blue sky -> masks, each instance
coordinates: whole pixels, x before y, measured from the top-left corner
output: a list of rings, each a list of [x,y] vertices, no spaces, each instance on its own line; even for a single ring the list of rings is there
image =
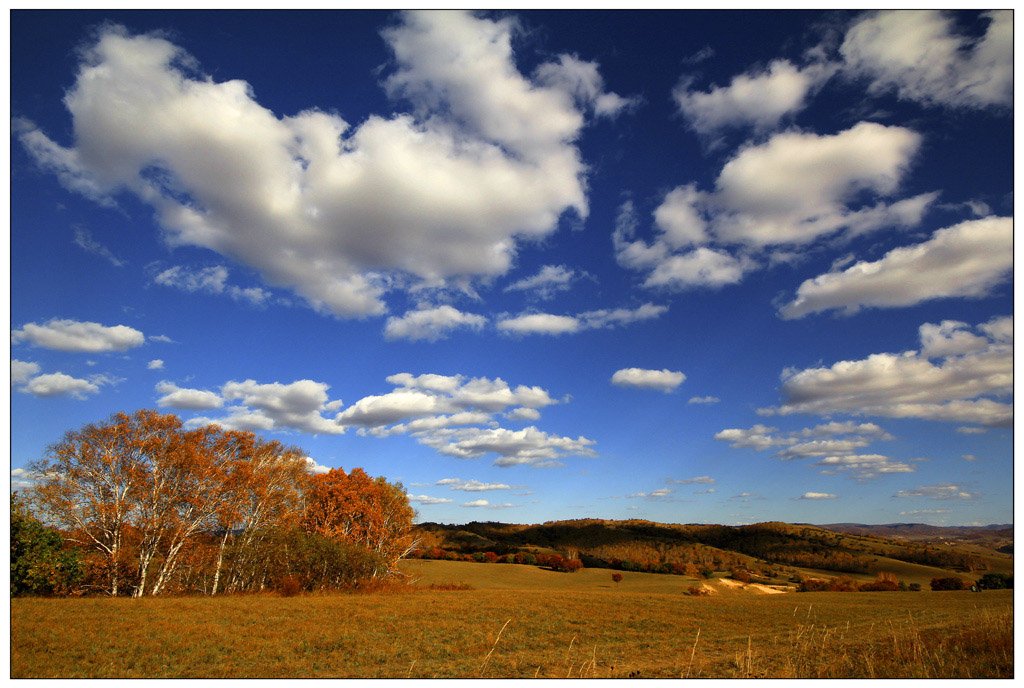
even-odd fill
[[[66,431],[138,407],[177,413],[189,427],[215,421],[305,448],[315,470],[357,467],[404,483],[422,520],[535,522],[586,517],[736,524],[759,521],[974,524],[1012,522],[1012,21],[1009,13],[595,12],[448,13],[18,12],[11,20],[11,228],[12,488],[30,479],[23,469]]]

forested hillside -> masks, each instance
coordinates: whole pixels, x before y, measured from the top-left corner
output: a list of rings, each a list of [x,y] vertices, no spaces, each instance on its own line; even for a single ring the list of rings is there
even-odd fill
[[[728,571],[739,568],[774,579],[790,567],[845,573],[869,574],[882,570],[888,560],[967,573],[990,570],[993,558],[951,547],[866,535],[835,532],[821,527],[771,522],[742,526],[662,524],[639,520],[615,521],[586,519],[529,525],[476,522],[463,525],[422,524],[417,526],[418,556],[425,558],[469,559],[492,553],[496,558],[514,562],[517,554],[553,554],[581,560],[585,566],[668,573]]]

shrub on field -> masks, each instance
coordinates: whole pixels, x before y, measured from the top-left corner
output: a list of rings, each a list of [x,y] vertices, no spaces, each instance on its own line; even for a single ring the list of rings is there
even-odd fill
[[[907,586],[909,591],[920,591],[922,586],[918,583],[911,583]]]
[[[433,583],[428,586],[430,590],[449,591],[459,591],[474,590],[473,586],[464,582],[442,582],[440,583]]]
[[[829,581],[823,579],[811,578],[802,578],[797,592],[812,592],[829,591]]]
[[[583,568],[583,565],[581,561],[577,559],[572,559],[564,558],[566,559],[561,559],[557,566],[553,567],[557,570],[562,572],[573,573]]]
[[[558,570],[560,566],[563,558],[559,555],[548,555],[546,565],[555,570]]]
[[[702,578],[709,579],[714,576],[714,570],[706,566],[700,569],[700,574]]]
[[[731,578],[739,581],[744,584],[750,583],[751,577],[750,572],[745,569],[737,568],[733,568],[731,572]]]
[[[78,550],[65,548],[62,536],[56,531],[45,526],[27,513],[24,503],[15,491],[11,496],[10,526],[11,563],[10,590],[12,596],[66,594],[73,592],[82,579],[83,569]]]
[[[499,559],[498,555],[493,552],[487,551],[489,552],[484,553],[484,561],[487,563],[497,563]]]
[[[521,553],[514,554],[514,561],[516,564],[533,565],[537,565],[537,558],[533,554],[529,553]]]
[[[895,575],[889,572],[878,572],[876,576],[876,580],[872,582],[860,585],[860,591],[896,591],[901,589],[900,584]]]
[[[293,575],[287,575],[280,579],[278,586],[278,590],[283,597],[292,597],[298,595],[301,590],[301,583],[297,577]]]
[[[830,581],[829,586],[829,591],[836,592],[857,592],[860,588],[859,582],[847,576],[838,576]]]
[[[981,577],[977,582],[978,588],[984,590],[1009,589],[1013,589],[1013,576],[999,573],[988,573]]]
[[[960,590],[964,590],[969,587],[966,581],[958,577],[947,577],[943,578],[933,578],[930,583],[930,585],[933,591]]]
[[[623,579],[623,577],[621,573],[613,573],[611,577],[612,577],[613,582],[617,584],[621,582]]]

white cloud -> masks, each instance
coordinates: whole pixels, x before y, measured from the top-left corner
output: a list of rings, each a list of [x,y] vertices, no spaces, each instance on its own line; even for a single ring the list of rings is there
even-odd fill
[[[976,456],[972,454],[965,454],[960,457],[965,460],[972,462],[982,460],[981,457]]]
[[[11,470],[10,486],[12,491],[29,489],[35,486],[36,482],[36,475],[24,468],[17,468]]]
[[[752,448],[759,451],[778,446],[783,446],[794,443],[793,439],[786,437],[775,437],[770,434],[779,429],[758,424],[746,430],[738,428],[725,429],[715,434],[714,440],[730,442],[731,448]]]
[[[899,98],[929,105],[974,108],[1011,105],[1013,78],[1013,13],[1007,9],[982,13],[988,24],[984,36],[974,39],[956,34],[955,14],[934,10],[903,10],[871,13],[859,18],[848,31],[840,48],[849,74],[870,78],[872,93],[895,91]]]
[[[443,305],[438,307],[409,311],[402,317],[392,317],[387,320],[384,333],[387,340],[406,339],[413,341],[435,341],[446,338],[455,330],[465,328],[480,330],[487,322],[487,317],[462,312],[449,305]]]
[[[782,389],[786,404],[776,409],[762,409],[766,413],[814,413],[818,414],[849,413],[900,418],[916,418],[950,421],[1008,428],[1012,423],[1012,404],[990,399],[1012,395],[1013,367],[1012,345],[990,340],[986,349],[942,358],[936,363],[914,350],[898,354],[875,354],[858,361],[841,361],[829,367],[784,371]]]
[[[167,40],[153,35],[132,36],[123,28],[106,26],[83,52],[78,77],[64,97],[76,136],[73,147],[59,146],[28,121],[18,123],[17,136],[40,165],[54,171],[66,186],[108,205],[112,194],[125,190],[152,206],[170,244],[206,247],[258,271],[268,285],[292,289],[315,307],[346,317],[384,313],[383,294],[417,280],[433,283],[500,276],[508,271],[520,241],[542,239],[556,230],[564,211],[586,216],[585,167],[575,143],[587,121],[584,110],[606,116],[622,110],[624,100],[602,90],[592,64],[564,56],[539,67],[533,80],[518,72],[511,42],[519,27],[513,19],[491,20],[463,12],[407,12],[381,34],[395,57],[383,84],[390,97],[407,101],[412,114],[371,115],[355,126],[333,113],[332,103],[282,118],[256,101],[251,85],[239,80],[218,81],[201,73],[195,60]],[[395,203],[379,203],[381,197],[402,199]]]
[[[682,372],[665,369],[657,370],[634,368],[627,368],[616,371],[611,378],[611,383],[618,386],[650,390],[657,390],[667,393],[672,391],[682,384],[686,377]]]
[[[817,492],[805,492],[802,496],[793,499],[796,500],[814,500],[833,499],[837,498],[837,495],[833,494]]]
[[[932,515],[952,513],[954,512],[950,510],[937,509],[933,510],[921,510],[901,511],[899,515]]]
[[[552,298],[555,293],[568,290],[574,280],[578,279],[581,275],[574,270],[562,265],[544,265],[537,274],[517,281],[504,288],[504,292],[515,291],[529,292],[532,297],[546,300]]]
[[[317,475],[318,474],[325,474],[330,472],[331,468],[317,463],[316,460],[308,456],[305,459],[307,466],[307,471],[311,474]]]
[[[147,369],[154,370],[160,370],[164,368],[164,361],[160,359],[155,359],[150,361],[147,365]]]
[[[152,335],[147,338],[152,341],[157,341],[165,343],[177,343],[169,337],[165,335]]]
[[[257,306],[264,305],[271,296],[270,292],[258,287],[243,288],[225,283],[230,273],[224,266],[217,266],[192,270],[182,266],[173,266],[158,273],[154,278],[154,283],[190,292],[202,292],[217,295],[226,295],[236,301],[245,301]]]
[[[466,480],[453,478],[439,480],[434,484],[440,486],[447,486],[451,490],[474,492],[498,490],[509,490],[513,488],[509,485],[500,483],[485,483],[476,479]]]
[[[666,482],[670,484],[707,484],[711,485],[716,484],[717,481],[709,476],[701,476],[699,477],[678,480],[672,479],[667,479]]]
[[[431,505],[448,503],[452,503],[454,500],[446,498],[436,498],[425,495],[409,495],[408,500],[412,503],[423,505]]]
[[[981,497],[980,493],[970,492],[964,488],[952,483],[940,483],[935,485],[918,487],[910,490],[901,490],[892,496],[899,498],[923,497],[935,500],[972,500]]]
[[[963,322],[947,320],[938,325],[927,323],[919,328],[921,344],[921,355],[931,359],[975,352],[987,348],[989,341],[986,337],[972,334],[968,331],[969,325]]]
[[[634,309],[621,308],[615,309],[604,309],[585,312],[577,316],[584,329],[598,329],[609,328],[657,318],[667,311],[669,307],[646,303]]]
[[[19,330],[12,330],[11,344],[27,342],[35,346],[69,352],[85,352],[94,353],[115,351],[122,352],[134,347],[140,346],[146,341],[143,333],[130,327],[122,325],[107,327],[94,322],[80,322],[75,320],[54,318],[42,324],[28,323]]]
[[[1009,278],[1013,264],[1013,218],[990,217],[961,223],[938,231],[925,243],[894,249],[876,262],[862,261],[840,272],[830,272],[806,281],[798,288],[796,298],[780,310],[782,317],[789,319],[831,309],[841,309],[850,314],[864,307],[903,307],[938,298],[963,297],[969,298],[985,296],[997,285]]]
[[[484,507],[489,505],[488,500],[480,499],[481,500],[476,500],[469,502],[461,504],[461,506],[466,507]]]
[[[102,257],[107,260],[116,267],[123,267],[125,262],[117,258],[109,249],[98,242],[94,239],[89,231],[81,227],[75,227],[75,244],[87,252]]]
[[[517,465],[532,465],[536,467],[553,467],[560,464],[557,460],[566,456],[592,457],[596,454],[590,447],[596,443],[582,436],[575,439],[551,434],[531,426],[518,431],[513,431],[503,428],[478,428],[442,429],[434,432],[417,434],[419,441],[444,455],[462,459],[478,458],[490,453],[497,454],[494,466],[505,467]]]
[[[648,492],[643,492],[627,495],[627,498],[641,498],[649,500],[665,500],[671,497],[675,490],[668,488],[661,488]]]
[[[225,401],[217,393],[204,390],[181,388],[168,381],[161,381],[155,387],[156,391],[162,395],[157,401],[158,406],[186,410],[205,410],[222,407]]]
[[[703,397],[693,397],[687,402],[690,404],[712,404],[719,403],[720,399],[716,397],[710,396],[705,396]]]
[[[81,400],[85,399],[88,395],[98,393],[100,384],[106,383],[105,379],[91,381],[72,377],[61,372],[39,375],[32,378],[23,386],[17,390],[34,396],[47,398],[51,397],[68,396]]]
[[[501,319],[497,324],[497,328],[502,331],[518,335],[537,334],[558,335],[578,332],[581,328],[581,324],[578,318],[570,316],[565,316],[542,313],[536,313]]]
[[[894,460],[887,456],[876,454],[849,454],[838,456],[827,456],[813,465],[822,467],[821,474],[835,474],[841,472],[851,472],[860,480],[868,480],[887,474],[916,472],[916,468],[910,464],[905,462]]]
[[[774,60],[765,71],[737,75],[728,86],[715,86],[706,92],[690,90],[692,79],[684,79],[673,92],[675,102],[694,130],[703,135],[710,135],[726,127],[751,127],[759,131],[771,129],[778,125],[782,119],[803,109],[806,105],[808,97],[834,73],[835,67],[817,64],[801,69],[786,60]]]
[[[712,494],[717,493],[717,490],[713,488],[707,488],[709,489],[699,490],[694,492],[694,494]]]
[[[505,416],[511,420],[535,421],[540,419],[540,412],[535,409],[520,407],[511,410]]]
[[[231,381],[221,386],[221,396],[226,400],[240,400],[247,409],[254,409],[246,413],[234,414],[236,424],[241,418],[258,425],[269,419],[272,429],[290,429],[313,434],[342,434],[345,428],[337,422],[324,418],[321,413],[329,409],[328,394],[329,385],[306,379],[287,384],[277,383],[262,384],[250,379],[242,382]]]
[[[652,242],[636,237],[639,224],[631,200],[621,205],[612,239],[618,262],[625,267],[647,273],[644,286],[680,289],[703,287],[717,288],[740,282],[747,273],[778,260],[778,255],[758,255],[774,247],[802,247],[827,237],[849,237],[888,228],[916,226],[938,195],[937,191],[892,201],[920,146],[921,136],[908,128],[863,122],[831,136],[795,131],[779,132],[763,143],[743,146],[721,169],[712,192],[699,190],[695,184],[685,184],[669,191],[653,214],[655,230]]]
[[[956,427],[956,432],[963,434],[983,434],[988,432],[988,428],[980,427],[966,426]]]
[[[32,362],[26,362],[15,359],[11,359],[11,385],[22,384],[26,383],[32,377],[38,374],[41,369],[38,363]]]
[[[591,108],[596,116],[614,118],[623,112],[639,104],[639,98],[625,98],[614,93],[604,92],[603,79],[600,75],[597,63],[583,61],[574,56],[564,54],[559,56],[558,61],[545,63],[538,67],[535,74],[536,79],[544,85],[561,90],[575,100],[581,108]]]

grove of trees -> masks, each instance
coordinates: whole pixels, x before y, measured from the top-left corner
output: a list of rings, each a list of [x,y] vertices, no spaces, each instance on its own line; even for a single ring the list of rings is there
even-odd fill
[[[19,561],[36,561],[33,575],[19,575],[19,592],[68,592],[57,588],[73,580],[76,592],[139,596],[174,592],[233,593],[279,588],[283,580],[304,590],[338,588],[395,574],[395,563],[413,547],[412,530],[414,515],[403,487],[357,469],[310,475],[310,462],[301,449],[262,439],[252,433],[209,426],[188,430],[176,416],[142,410],[70,431],[30,468],[36,484],[17,500],[20,527],[29,534],[42,529],[26,548],[46,554],[22,555]],[[43,569],[64,583],[48,588],[40,582]],[[14,526],[15,510],[12,503],[12,595],[15,591]]]

